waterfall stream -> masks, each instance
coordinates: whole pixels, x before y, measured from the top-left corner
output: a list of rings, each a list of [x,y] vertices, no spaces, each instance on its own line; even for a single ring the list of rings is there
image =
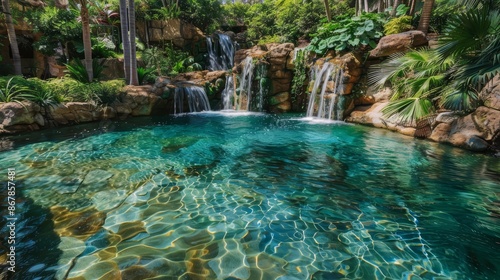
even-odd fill
[[[312,117],[323,118],[333,120],[342,120],[343,110],[341,103],[340,96],[343,92],[343,88],[341,79],[343,75],[343,70],[339,65],[325,62],[322,67],[314,66],[311,69],[311,75],[314,79],[314,83],[310,95],[307,113],[307,117]]]
[[[186,100],[190,112],[194,112],[209,111],[211,110],[208,98],[204,88],[196,86],[188,86],[184,87],[176,87],[174,95],[174,114],[185,113],[184,106]]]
[[[207,47],[209,59],[209,65],[208,69],[213,71],[220,70],[228,70],[232,68],[234,63],[235,46],[230,37],[224,34],[215,34],[214,37],[216,38],[208,37],[206,39],[207,43]]]

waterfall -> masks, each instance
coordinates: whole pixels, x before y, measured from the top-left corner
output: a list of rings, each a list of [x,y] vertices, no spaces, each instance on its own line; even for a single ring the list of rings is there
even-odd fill
[[[185,113],[184,108],[186,98],[189,109],[189,112],[211,111],[209,101],[204,88],[196,86],[188,86],[186,87],[176,87],[174,95],[174,114]]]
[[[226,78],[225,87],[221,94],[223,103],[223,109],[226,110],[233,109],[233,104],[232,99],[234,95],[234,81],[232,75],[227,75]]]
[[[209,58],[209,65],[208,69],[213,71],[218,70],[228,70],[232,68],[234,63],[235,47],[230,37],[224,34],[214,34],[216,38],[208,37],[206,39],[207,43],[207,47]]]
[[[249,110],[251,102],[252,94],[251,94],[253,70],[255,65],[251,57],[246,57],[244,61],[243,60],[244,67],[239,80],[239,86],[237,90],[238,94],[234,96],[236,97],[234,102],[236,110]]]
[[[307,113],[307,117],[311,117],[326,118],[332,120],[342,120],[343,110],[341,105],[340,107],[340,96],[343,90],[342,82],[341,79],[343,75],[343,71],[339,65],[326,62],[321,68],[314,66],[311,70],[311,76],[315,79],[310,96]]]

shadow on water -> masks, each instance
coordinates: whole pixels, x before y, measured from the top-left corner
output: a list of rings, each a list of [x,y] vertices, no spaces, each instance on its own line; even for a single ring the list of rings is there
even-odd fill
[[[24,185],[19,181],[16,190],[16,214],[17,220],[15,221],[16,229],[15,250],[16,254],[15,273],[8,271],[9,265],[1,264],[0,271],[6,272],[6,279],[20,280],[33,279],[54,279],[55,270],[47,269],[48,268],[58,266],[58,262],[63,252],[57,248],[61,241],[59,236],[55,233],[54,228],[53,217],[49,209],[43,208],[36,205],[32,199],[25,198],[22,193]],[[5,256],[8,252],[10,246],[7,241],[8,231],[6,218],[8,217],[7,208],[3,206],[7,204],[6,187],[3,185],[0,190],[0,200],[2,204],[2,215],[0,222],[0,234],[3,240],[0,250],[0,256]],[[39,263],[42,255],[44,263]]]

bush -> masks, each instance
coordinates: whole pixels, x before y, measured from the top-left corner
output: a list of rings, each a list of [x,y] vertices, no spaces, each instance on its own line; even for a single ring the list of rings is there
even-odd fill
[[[69,77],[79,82],[84,83],[89,83],[95,81],[97,81],[101,79],[104,68],[104,60],[100,63],[98,59],[93,59],[92,65],[93,69],[93,81],[89,81],[89,77],[88,76],[87,71],[81,60],[75,59],[70,64],[66,64],[67,70]]]
[[[104,104],[104,105],[113,103],[117,98],[125,84],[123,80],[109,80],[111,81],[88,83],[89,84],[78,83],[72,87],[69,93],[68,97],[71,101],[82,102],[89,102],[97,104]]]
[[[368,46],[374,48],[379,38],[383,36],[383,27],[385,20],[381,14],[369,13],[364,13],[360,16],[349,18],[347,18],[337,21],[328,22],[319,27],[318,30],[307,49],[318,54],[323,54],[329,50],[341,51],[348,50],[353,51]]]
[[[395,34],[411,30],[413,28],[411,24],[412,18],[411,16],[404,16],[400,17],[394,18],[387,22],[384,26],[384,32],[386,35]]]

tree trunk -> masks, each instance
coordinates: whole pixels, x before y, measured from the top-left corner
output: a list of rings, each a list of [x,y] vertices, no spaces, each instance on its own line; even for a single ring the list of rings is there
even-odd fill
[[[135,13],[135,5],[134,0],[129,0],[129,16],[128,21],[129,19],[128,27],[129,25],[130,47],[130,85],[139,85],[138,78],[137,68],[136,49],[136,36]]]
[[[80,14],[82,22],[83,36],[84,53],[85,61],[85,66],[88,76],[89,82],[92,82],[94,77],[93,73],[92,52],[91,40],[90,31],[90,22],[88,9],[87,4],[87,0],[80,0],[81,7],[80,8]]]
[[[1,0],[2,5],[2,9],[5,17],[5,22],[7,29],[8,36],[10,44],[14,69],[14,75],[22,75],[21,60],[17,39],[13,22],[11,13],[9,0]]]
[[[434,0],[425,0],[424,3],[421,16],[417,30],[419,30],[427,34],[429,27],[431,15],[434,3]]]
[[[124,55],[124,70],[125,80],[128,85],[130,81],[130,38],[128,34],[128,27],[127,0],[120,0],[119,4],[120,16],[121,29],[122,43]]]
[[[364,11],[368,13],[369,11],[369,9],[368,0],[364,0],[364,7],[365,7]]]
[[[384,12],[384,2],[383,0],[379,0],[378,3],[378,13],[380,13]]]
[[[326,14],[328,21],[331,21],[332,17],[331,19],[331,13],[330,9],[329,2],[328,0],[324,0],[325,10],[326,10]]]
[[[410,6],[409,15],[412,16],[413,16],[415,12],[415,8],[417,0],[410,0]]]
[[[398,0],[394,0],[394,4],[391,12],[391,16],[394,17],[396,16],[396,11],[400,1]]]

